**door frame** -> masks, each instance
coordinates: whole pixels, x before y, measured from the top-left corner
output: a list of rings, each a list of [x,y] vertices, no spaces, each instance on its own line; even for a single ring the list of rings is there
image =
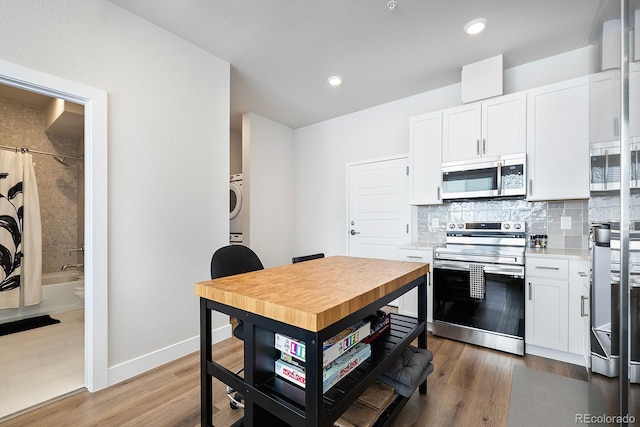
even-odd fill
[[[366,160],[350,162],[347,162],[346,167],[346,188],[345,231],[346,229],[345,237],[346,243],[345,241],[346,254],[350,256],[350,245],[351,239],[349,238],[350,220],[350,201],[351,197],[350,190],[350,173],[351,167],[396,160],[409,159],[409,153],[405,153],[403,154],[399,154]],[[407,219],[409,226],[409,236],[412,236],[412,214],[409,205],[409,214]]]
[[[84,126],[85,130],[84,145],[85,183],[84,222],[85,250],[84,254],[85,274],[84,379],[86,388],[92,393],[108,386],[108,296],[107,288],[108,280],[108,240],[107,147],[107,93],[101,90],[2,60],[0,60],[0,83],[33,92],[77,103],[84,106]]]

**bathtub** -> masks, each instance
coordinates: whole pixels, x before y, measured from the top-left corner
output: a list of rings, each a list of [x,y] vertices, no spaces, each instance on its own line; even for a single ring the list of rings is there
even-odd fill
[[[75,287],[84,284],[84,279],[83,272],[75,270],[70,270],[51,273],[42,274],[43,296],[44,300],[40,304],[24,307],[0,309],[0,323],[4,323],[45,314],[52,314],[84,308],[84,300],[75,296]]]

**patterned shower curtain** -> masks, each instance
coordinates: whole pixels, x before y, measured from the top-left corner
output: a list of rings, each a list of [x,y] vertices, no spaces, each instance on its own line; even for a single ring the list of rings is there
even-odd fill
[[[16,308],[22,305],[33,305],[42,302],[41,272],[42,264],[42,235],[38,191],[32,157],[28,152],[14,152],[0,151],[0,308]]]

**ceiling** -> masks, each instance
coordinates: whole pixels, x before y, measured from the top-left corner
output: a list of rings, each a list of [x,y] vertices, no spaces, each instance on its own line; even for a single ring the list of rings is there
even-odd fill
[[[602,20],[614,18],[619,2],[611,0],[396,0],[398,6],[391,11],[386,0],[109,0],[114,3],[207,51],[231,64],[231,129],[240,130],[242,113],[253,112],[293,128],[298,128],[458,82],[462,66],[500,54],[504,54],[504,67],[508,68],[545,57],[586,46],[596,41]],[[488,27],[481,35],[469,36],[462,31],[467,21],[481,17],[488,18]],[[345,82],[336,88],[327,85],[327,77],[338,74]]]

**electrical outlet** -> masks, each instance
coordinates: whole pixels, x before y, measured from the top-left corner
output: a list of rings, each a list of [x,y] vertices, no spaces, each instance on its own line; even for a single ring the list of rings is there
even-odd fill
[[[439,219],[437,218],[432,218],[432,227],[437,228],[439,225]]]
[[[571,229],[572,226],[571,217],[568,217],[564,216],[566,217],[561,217],[561,229]]]

